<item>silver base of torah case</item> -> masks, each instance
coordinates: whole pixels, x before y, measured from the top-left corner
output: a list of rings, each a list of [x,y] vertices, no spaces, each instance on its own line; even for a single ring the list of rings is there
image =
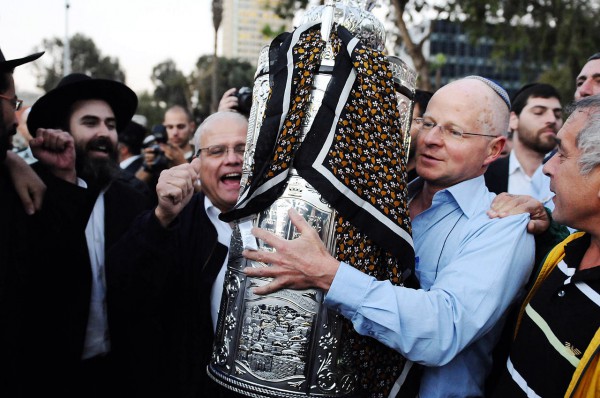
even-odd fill
[[[242,270],[245,266],[264,268],[265,264],[244,259],[241,255],[243,249],[239,230],[236,226],[231,243],[228,267],[225,280],[225,289],[221,303],[221,314],[217,328],[220,332],[215,343],[213,359],[209,367],[209,374],[214,380],[232,390],[253,397],[345,397],[350,396],[354,386],[353,372],[345,365],[340,343],[342,317],[322,305],[324,292],[316,289],[299,290],[284,290],[264,296],[252,294],[252,288],[266,284],[268,280],[246,277]],[[293,208],[305,217],[312,227],[318,229],[323,242],[331,242],[334,211],[321,201],[318,193],[297,175],[292,175],[284,193],[273,205],[258,215],[253,224],[287,239],[293,239],[297,233],[288,217],[288,209]]]

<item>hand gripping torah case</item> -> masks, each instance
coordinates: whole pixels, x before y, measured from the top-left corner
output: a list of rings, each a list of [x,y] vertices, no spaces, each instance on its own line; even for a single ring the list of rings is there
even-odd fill
[[[243,249],[257,244],[260,249],[274,250],[248,234],[252,226],[261,227],[287,239],[293,239],[298,233],[288,217],[288,210],[293,207],[315,228],[334,257],[378,279],[409,287],[417,287],[414,276],[414,258],[406,191],[406,170],[416,75],[400,58],[383,54],[385,36],[383,26],[368,9],[368,5],[347,1],[319,6],[308,11],[301,25],[292,32],[281,35],[260,52],[254,86],[240,194],[236,207],[220,217],[234,225],[213,353],[207,372],[217,383],[236,392],[253,397],[330,397],[387,396],[408,363],[403,357],[371,337],[358,335],[350,322],[323,304],[325,293],[317,289],[285,290],[262,296],[253,294],[252,288],[270,282],[264,279],[246,277],[242,268],[270,266],[241,257]]]

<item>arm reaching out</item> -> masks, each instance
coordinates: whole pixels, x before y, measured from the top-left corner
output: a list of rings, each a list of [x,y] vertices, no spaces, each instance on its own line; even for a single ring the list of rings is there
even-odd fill
[[[251,229],[253,235],[275,249],[274,253],[263,250],[254,251],[244,250],[243,255],[247,258],[253,260],[271,264],[267,267],[248,267],[243,270],[249,276],[257,277],[274,278],[268,285],[253,289],[256,294],[266,294],[286,288],[296,289],[317,288],[327,291],[331,285],[340,263],[335,258],[331,256],[317,233],[304,219],[301,215],[291,208],[289,214],[291,221],[301,234],[298,238],[291,240],[284,239],[268,231],[258,228]]]
[[[43,198],[46,190],[46,186],[39,176],[35,172],[26,162],[15,153],[11,151],[7,151],[7,157],[5,163],[10,173],[13,184],[27,214],[31,215],[40,210],[42,206]]]
[[[223,95],[219,103],[218,111],[234,111],[238,105],[238,99],[235,94],[237,90],[236,88],[229,88]]]
[[[516,195],[505,193],[500,193],[493,201],[490,209],[487,213],[490,218],[503,218],[512,215],[526,213],[530,213],[530,220],[527,226],[527,232],[537,235],[547,231],[550,226],[550,220],[546,211],[542,203],[531,196],[525,195]]]

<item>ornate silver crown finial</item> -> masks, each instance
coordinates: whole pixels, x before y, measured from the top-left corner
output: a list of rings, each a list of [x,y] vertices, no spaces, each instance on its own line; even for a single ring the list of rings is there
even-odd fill
[[[333,5],[333,21],[347,28],[351,33],[362,41],[367,46],[378,51],[383,51],[385,48],[385,30],[383,24],[370,12],[378,2],[377,0],[341,0],[343,1],[327,2]],[[332,5],[321,5],[308,10],[302,19],[301,24],[322,21],[324,17],[327,13],[326,8]]]

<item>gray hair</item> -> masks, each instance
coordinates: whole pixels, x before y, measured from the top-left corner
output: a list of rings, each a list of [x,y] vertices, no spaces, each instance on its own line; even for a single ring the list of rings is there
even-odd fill
[[[588,174],[596,167],[600,164],[600,95],[586,97],[572,104],[570,114],[579,111],[587,110],[590,115],[585,125],[578,134],[576,140],[577,147],[581,152],[579,163],[580,171],[582,175]]]

